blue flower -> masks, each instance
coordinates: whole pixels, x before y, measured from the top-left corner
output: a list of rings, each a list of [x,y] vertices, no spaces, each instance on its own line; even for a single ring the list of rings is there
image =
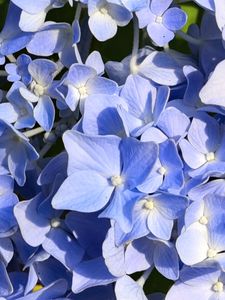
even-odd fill
[[[17,204],[18,200],[17,196],[13,193],[14,183],[13,178],[7,175],[0,175],[0,211],[1,215],[0,226],[0,237],[8,236],[12,233],[10,232],[14,232],[16,227],[17,227],[17,223],[13,213],[13,209],[16,204]]]
[[[85,65],[77,64],[73,64],[70,68],[68,73],[61,83],[62,88],[66,88],[65,96],[61,94],[67,104],[72,111],[76,111],[75,110],[79,103],[80,112],[84,113],[84,102],[88,95],[97,94],[107,94],[112,95],[117,91],[117,87],[116,83],[109,79],[97,76],[97,71],[93,68]],[[60,91],[60,86],[58,87],[59,91]]]
[[[152,168],[156,160],[158,152],[157,145],[152,142],[140,142],[134,139],[130,138],[122,140],[118,137],[114,136],[99,136],[93,137],[81,134],[75,131],[69,131],[64,134],[64,143],[69,156],[68,171],[68,177],[59,189],[52,201],[53,207],[57,209],[68,209],[83,212],[92,212],[100,210],[110,202],[101,214],[104,217],[116,219],[125,231],[129,230],[131,224],[133,207],[137,197],[136,192],[132,191],[143,182]]]
[[[146,130],[151,126],[156,125],[161,114],[165,107],[169,97],[169,87],[160,87],[157,89],[150,81],[145,79],[138,75],[130,75],[127,79],[125,84],[122,88],[120,94],[121,97],[124,98],[127,109],[120,104],[118,111],[123,122],[128,134],[135,137],[139,136]]]
[[[10,2],[5,23],[3,28],[0,34],[0,55],[3,56],[12,54],[24,48],[30,41],[32,37],[32,33],[28,32],[26,33],[21,31],[21,30],[18,25],[20,16],[21,10],[11,2]]]
[[[194,300],[198,300],[204,297],[204,300],[217,299],[222,299],[225,297],[224,286],[225,281],[224,278],[224,273],[220,269],[215,266],[204,267],[198,266],[200,267],[184,267],[181,272],[180,278],[172,287],[169,291],[166,297],[166,300],[171,300],[178,299],[189,300],[190,298]]]
[[[23,98],[20,92],[20,88],[25,88],[24,84],[18,81],[14,83],[10,89],[7,94],[7,98],[10,104],[11,104],[17,115],[16,120],[13,121],[15,129],[31,128],[35,125],[36,121],[34,118],[33,111],[33,104]]]
[[[224,134],[217,121],[206,113],[202,112],[198,112],[193,119],[190,127],[188,131],[188,142],[186,139],[182,139],[179,144],[182,152],[183,158],[186,163],[191,169],[188,174],[193,177],[198,176],[206,177],[214,174],[215,176],[218,174],[224,173],[225,164],[224,163],[223,149],[224,139]]]
[[[28,66],[31,61],[31,59],[28,55],[24,54],[21,54],[17,59],[16,63],[9,63],[5,65],[5,68],[8,74],[7,80],[13,82],[20,80],[26,85],[30,84],[32,78],[28,71]]]
[[[57,65],[53,62],[49,60],[45,59],[37,59],[31,62],[30,62],[28,66],[28,70],[32,77],[32,81],[29,86],[30,87],[22,86],[19,89],[20,93],[23,97],[23,98],[32,103],[36,103],[33,112],[35,120],[47,131],[50,131],[53,125],[55,116],[55,110],[54,105],[49,95],[51,86],[53,81],[54,75],[57,69]]]
[[[6,167],[12,175],[13,177],[20,186],[24,185],[26,178],[25,172],[27,167],[28,162],[38,159],[38,154],[32,145],[30,144],[28,139],[21,133],[15,129],[12,125],[8,124],[1,120],[0,121],[0,161],[1,165]]]
[[[159,46],[163,46],[169,42],[174,38],[174,32],[180,29],[185,25],[187,18],[186,13],[177,7],[173,7],[169,8],[173,0],[157,1],[159,0],[151,0],[148,8],[145,8],[136,13],[139,19],[139,24],[140,28],[144,28],[147,24],[147,30],[149,35],[153,41]]]
[[[126,8],[116,4],[111,3],[105,0],[89,0],[88,3],[89,22],[89,27],[94,36],[100,41],[104,41],[110,39],[116,34],[117,30],[117,26],[126,26],[132,18],[132,15]]]

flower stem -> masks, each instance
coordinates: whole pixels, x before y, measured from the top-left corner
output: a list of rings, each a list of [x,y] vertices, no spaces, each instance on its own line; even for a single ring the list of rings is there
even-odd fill
[[[7,55],[8,60],[12,63],[15,63],[16,61],[16,57],[15,59],[14,55],[10,54],[12,55]]]
[[[149,276],[154,268],[154,265],[153,265],[148,269],[147,269],[137,281],[138,284],[142,287],[143,287]]]
[[[194,45],[200,46],[202,44],[202,40],[200,39],[195,38],[180,30],[176,32],[178,36],[179,36],[189,43],[193,44]]]
[[[133,39],[133,43],[132,54],[130,62],[130,67],[131,73],[136,73],[137,69],[137,56],[139,48],[139,33],[138,20],[136,16],[134,16],[133,21],[133,32],[134,30]]]
[[[45,132],[45,131],[42,127],[39,127],[32,129],[22,133],[24,134],[24,135],[29,138],[41,133]]]
[[[8,76],[8,73],[6,71],[2,70],[0,70],[0,76]]]

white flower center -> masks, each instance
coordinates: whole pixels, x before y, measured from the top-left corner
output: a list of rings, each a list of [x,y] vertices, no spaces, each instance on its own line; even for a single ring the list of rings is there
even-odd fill
[[[215,156],[214,152],[210,152],[205,155],[207,161],[209,162],[215,160]]]
[[[211,249],[208,250],[207,253],[208,258],[212,258],[216,256],[217,255],[217,251],[216,250],[211,248]]]
[[[165,169],[162,165],[157,171],[160,175],[165,175],[167,171],[166,168]]]
[[[122,177],[123,176],[117,175],[111,177],[111,181],[112,185],[116,187],[117,186],[118,186],[122,185],[124,181]]]
[[[199,220],[199,223],[203,225],[207,225],[208,221],[207,217],[206,216],[202,216]]]
[[[39,84],[34,81],[31,83],[31,90],[35,95],[39,97],[44,95],[45,91],[45,87],[43,87],[43,86]]]
[[[222,292],[224,287],[223,283],[219,281],[215,283],[212,288],[214,290],[212,291],[218,292]]]
[[[153,210],[154,208],[154,201],[152,199],[148,199],[144,204],[144,208],[148,210]]]
[[[79,94],[80,94],[80,98],[83,99],[87,97],[88,95],[87,90],[85,86],[82,86],[78,88]]]
[[[155,21],[156,23],[161,24],[163,21],[163,17],[161,16],[156,16]]]
[[[103,8],[99,8],[101,9],[99,10],[101,14],[106,15],[108,14],[108,11],[106,7],[101,7]]]
[[[60,226],[61,224],[61,222],[59,218],[53,218],[51,221],[51,227],[56,228]]]

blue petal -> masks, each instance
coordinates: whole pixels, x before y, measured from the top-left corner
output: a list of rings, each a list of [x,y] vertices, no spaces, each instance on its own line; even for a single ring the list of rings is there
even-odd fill
[[[146,238],[142,238],[136,240],[131,243],[128,244],[126,250],[125,255],[126,273],[129,274],[133,274],[133,273],[141,271],[146,270],[153,265],[153,255],[154,247],[153,242]],[[133,263],[135,260],[135,264]]]
[[[54,257],[59,261],[65,266],[69,268],[71,270],[75,270],[76,266],[81,260],[83,256],[84,252],[85,251],[81,248],[76,240],[71,238],[65,231],[60,228],[54,228],[50,230],[51,231],[47,234],[46,238],[43,243],[43,249]]]
[[[130,231],[132,228],[132,222],[133,210],[135,203],[139,198],[141,194],[127,190],[123,191],[122,189],[117,189],[113,195],[110,203],[99,216],[99,217],[103,217],[112,219],[116,221],[119,225],[120,227],[125,233]]]
[[[113,186],[109,184],[107,179],[101,175],[94,171],[89,170],[87,171],[77,171],[68,177],[63,183],[56,194],[53,198],[52,203],[53,207],[57,209],[65,209],[74,210],[82,212],[92,212],[97,211],[104,207],[108,202],[114,188]]]
[[[3,262],[1,260],[0,263],[0,275],[1,279],[0,286],[0,297],[2,297],[7,296],[13,292],[13,288],[7,273],[6,268]]]
[[[31,75],[35,81],[39,84],[44,87],[46,87],[51,84],[52,80],[53,80],[54,72],[58,69],[57,64],[47,59],[36,59],[31,62],[30,62],[28,66],[28,70]]]
[[[149,212],[148,219],[147,218],[148,226],[149,230],[157,237],[165,240],[169,240],[171,235],[173,225],[173,221],[165,218],[158,210],[159,209],[155,208],[153,210]]]
[[[157,270],[165,277],[171,280],[175,280],[178,279],[179,275],[179,260],[178,255],[175,248],[173,244],[169,242],[163,242],[161,243],[157,243],[154,253],[154,263]]]
[[[170,56],[169,54],[162,52],[153,51],[150,55],[148,55],[138,67],[138,73],[148,78],[161,85],[174,86],[181,82],[185,79],[181,68],[175,60],[175,59]]]
[[[132,189],[140,184],[142,184],[153,167],[156,161],[158,154],[158,149],[157,145],[153,142],[141,142],[133,138],[127,138],[122,140],[121,147],[121,152],[123,160],[123,171],[122,173],[126,179],[126,183],[129,189]]]
[[[71,33],[70,30],[70,25],[65,23],[52,23],[50,24],[48,23],[42,27],[39,31],[35,33],[31,41],[28,43],[27,48],[28,52],[35,55],[40,56],[49,56],[55,53],[62,51]]]
[[[147,298],[144,293],[143,288],[135,281],[128,276],[126,275],[117,280],[115,287],[115,292],[117,299],[121,299],[138,300],[147,300]]]
[[[93,35],[100,41],[105,41],[111,38],[116,34],[117,30],[117,24],[115,20],[113,20],[111,16],[107,14],[105,15],[98,11],[97,11],[89,17],[89,23],[88,21],[89,27]]]
[[[163,22],[164,26],[170,30],[175,31],[181,29],[185,24],[187,20],[187,16],[185,12],[180,9],[176,7],[172,7],[165,12],[163,16]]]
[[[36,2],[36,0],[34,3],[29,0],[12,0],[13,4],[14,3],[23,10],[24,10],[32,14],[35,14],[45,10],[51,3],[53,1],[49,0],[40,0]]]
[[[151,11],[157,16],[161,16],[168,8],[172,2],[172,0],[152,0],[151,3]]]
[[[14,227],[15,225],[16,227],[16,222],[15,218],[13,214],[13,209],[18,200],[17,196],[15,194],[9,193],[6,192],[6,193],[2,195],[0,193],[0,210],[1,214],[0,225],[0,233],[3,233],[8,231]]]
[[[147,31],[150,37],[156,45],[162,47],[172,40],[174,37],[175,36],[173,32],[165,27],[163,24],[156,23],[152,23],[147,26]]]
[[[19,25],[22,31],[27,32],[35,32],[39,30],[39,29],[43,24],[45,20],[46,16],[46,11],[42,11],[36,14],[31,14],[25,11],[22,11],[20,18],[20,20]]]
[[[126,274],[125,268],[125,264],[124,251],[125,251],[124,246],[119,246],[118,248],[115,244],[115,239],[113,227],[111,227],[108,232],[105,240],[102,245],[102,254],[106,265],[110,273],[115,276],[118,277],[122,276]]]
[[[190,123],[189,118],[184,114],[175,108],[171,107],[168,107],[163,111],[157,124],[157,125],[169,138],[173,138],[176,142],[177,141],[187,133],[188,127]]]
[[[23,237],[26,242],[30,245],[34,247],[39,245],[43,242],[45,238],[45,234],[50,230],[50,225],[49,220],[48,220],[42,216],[37,212],[37,207],[42,199],[43,196],[44,195],[40,194],[31,200],[19,202],[15,207],[14,212],[21,231]]]
[[[71,130],[66,132],[63,136],[63,140],[67,151],[69,156],[68,175],[72,174],[76,170],[93,170],[106,175],[104,176],[108,177],[115,175],[119,175],[121,171],[121,167],[119,146],[121,139],[115,136],[103,136],[93,137],[76,132]]]
[[[38,104],[35,106],[34,111],[34,116],[36,120],[46,131],[50,131],[52,128],[54,122],[55,116],[55,109],[51,99],[49,96],[41,96],[43,97],[39,98]]]
[[[123,104],[123,100],[117,96],[99,95],[97,97],[93,95],[88,97],[85,101],[85,109],[84,111],[82,125],[84,133],[94,135],[119,135],[117,136],[125,135],[124,127],[121,119],[117,111],[117,105]]]
[[[110,283],[115,281],[117,279],[111,274],[110,274],[106,266],[102,257],[98,257],[100,258],[91,259],[91,260],[84,261],[77,266],[75,272],[73,272],[73,277],[72,290],[74,293],[78,293],[88,288],[101,285],[106,285]]]

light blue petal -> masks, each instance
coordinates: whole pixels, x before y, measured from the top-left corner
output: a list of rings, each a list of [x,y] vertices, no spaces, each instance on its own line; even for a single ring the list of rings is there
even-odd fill
[[[202,261],[207,258],[207,252],[209,248],[208,243],[208,239],[207,228],[203,225],[198,222],[196,222],[189,226],[186,231],[181,234],[178,238],[176,242],[176,247],[180,258],[183,263],[187,265],[193,265]]]
[[[129,274],[133,274],[133,273],[141,271],[146,270],[152,266],[153,262],[153,256],[154,246],[152,242],[146,238],[142,238],[136,240],[131,243],[128,244],[126,250],[125,255],[126,273]],[[135,260],[135,264],[133,263]]]
[[[50,56],[63,50],[64,47],[67,41],[67,39],[69,39],[71,35],[71,29],[69,24],[63,23],[53,23],[53,22],[50,24],[48,23],[43,26],[40,30],[33,35],[32,40],[28,43],[27,48],[28,52],[35,55],[40,56]]]
[[[32,14],[35,14],[40,12],[44,10],[45,10],[46,7],[50,5],[52,1],[50,0],[40,0],[36,2],[36,0],[34,3],[29,0],[13,0],[12,2],[14,3],[23,10],[24,10]]]
[[[125,259],[124,254],[125,256],[125,251],[124,246],[118,246],[118,248],[115,244],[115,239],[114,232],[113,228],[110,228],[108,232],[105,240],[102,245],[102,254],[106,265],[108,269],[111,274],[117,277],[120,277],[126,274],[125,265]]]
[[[97,39],[100,41],[105,41],[111,38],[116,34],[117,30],[117,24],[115,20],[113,20],[111,16],[107,14],[105,15],[98,11],[97,11],[89,17],[89,22],[88,20],[89,27],[92,33],[95,37]]]
[[[206,160],[205,155],[197,151],[187,140],[184,139],[180,141],[179,145],[181,149],[183,158],[184,160],[191,168],[196,169],[200,167],[206,163]]]
[[[3,296],[1,297],[7,296],[13,292],[13,287],[8,276],[6,268],[3,262],[1,260],[0,262],[0,275],[1,279],[0,286],[0,297]]]
[[[101,56],[100,52],[96,51],[92,51],[87,58],[85,63],[86,65],[91,67],[95,69],[96,70],[98,75],[102,75],[104,72],[104,67],[105,69],[104,63]]]
[[[42,11],[38,13],[34,14],[24,11],[22,11],[20,18],[19,27],[20,25],[21,30],[22,30],[26,32],[35,32],[39,30],[39,29],[43,24],[45,20],[46,16],[46,11]]]
[[[222,60],[222,61],[218,63],[215,69],[210,77],[206,83],[201,90],[199,95],[201,100],[204,104],[225,106],[225,90],[221,87],[223,86],[223,82],[225,66],[225,60]]]
[[[0,119],[1,119],[9,123],[13,123],[18,119],[18,115],[16,111],[11,103],[0,103]]]
[[[98,95],[96,98],[96,94],[88,97],[85,101],[85,107],[83,117],[82,126],[84,133],[94,135],[113,135],[124,136],[126,135],[122,121],[117,111],[117,105],[121,105],[123,103],[123,99],[113,95],[107,96],[109,95]]]
[[[169,138],[173,138],[176,142],[177,141],[187,133],[188,127],[190,123],[189,118],[184,114],[175,108],[171,107],[168,107],[163,111],[157,124],[157,125]]]
[[[130,276],[125,275],[117,280],[115,287],[115,289],[116,299],[121,300],[125,299],[134,300],[147,300],[147,298],[144,293],[143,289],[139,284],[129,277]]]
[[[138,70],[138,74],[143,75],[143,76],[148,78],[161,85],[174,86],[184,81],[185,79],[181,68],[175,60],[168,54],[167,53],[154,51],[144,59],[144,61],[139,65]]]
[[[89,95],[92,94],[107,94],[112,95],[116,93],[117,89],[117,84],[113,81],[109,79],[101,77],[96,77],[92,79],[91,79],[88,81],[86,86],[87,92]]]
[[[25,296],[21,298],[18,298],[18,300],[35,300],[54,299],[59,299],[59,297],[64,295],[66,293],[68,284],[67,284],[66,280],[62,279],[60,279],[43,288],[38,291]]]
[[[151,3],[151,11],[157,16],[161,16],[168,8],[172,2],[172,0],[152,0]]]
[[[55,109],[52,101],[50,97],[48,96],[41,96],[43,97],[39,98],[38,104],[35,106],[34,111],[34,117],[36,120],[40,125],[42,127],[47,131],[51,131],[54,122],[55,116]]]
[[[93,170],[101,174],[105,174],[106,178],[115,175],[119,175],[121,172],[121,167],[119,146],[121,139],[115,136],[104,136],[92,137],[72,130],[67,132],[63,135],[63,139],[69,158],[68,171],[68,175],[72,174],[76,170]]]
[[[219,145],[221,141],[221,137],[220,128],[218,123],[214,118],[209,116],[208,114],[203,112],[199,112],[193,119],[190,127],[188,133],[188,139],[195,149],[200,152],[206,154],[209,152],[214,152],[218,149],[218,145]]]
[[[133,138],[127,138],[122,140],[121,147],[121,152],[123,160],[123,174],[127,181],[125,182],[130,190],[136,187],[144,182],[154,165],[156,161],[158,154],[158,148],[156,143],[152,142],[141,142]]]
[[[30,245],[34,247],[39,246],[43,242],[45,238],[45,234],[50,230],[50,224],[49,220],[48,220],[42,216],[37,212],[37,208],[41,201],[43,196],[44,195],[40,194],[31,200],[24,201],[20,202],[15,206],[14,213],[20,228],[23,237],[26,242]]]
[[[60,228],[52,228],[48,234],[47,233],[46,238],[43,243],[43,249],[48,253],[55,258],[65,266],[71,270],[75,269],[77,264],[81,261],[82,257],[83,257],[84,251],[75,239],[72,239],[65,231]]]
[[[115,281],[116,279],[117,278],[110,274],[107,268],[104,263],[104,261],[102,257],[98,257],[100,258],[91,259],[91,260],[84,261],[77,266],[75,272],[73,272],[73,274],[72,291],[75,293],[79,293],[88,288],[101,285],[106,285]]]
[[[57,64],[47,59],[36,59],[32,61],[31,61],[28,66],[28,70],[31,75],[35,81],[35,82],[39,84],[43,87],[46,87],[50,85],[52,81],[54,76],[54,72],[58,69]]]
[[[132,223],[133,209],[136,202],[139,198],[141,194],[127,190],[123,191],[123,190],[118,188],[113,195],[110,204],[103,211],[99,216],[99,217],[103,217],[112,219],[116,221],[119,225],[122,230],[126,233],[132,230]]]
[[[175,36],[173,32],[165,27],[163,24],[156,23],[152,23],[147,26],[147,31],[150,37],[156,45],[162,47],[172,40],[174,37]]]
[[[179,260],[177,252],[173,244],[169,242],[160,242],[162,243],[157,243],[154,253],[154,263],[157,270],[165,277],[171,280],[177,280],[179,276]]]
[[[165,218],[158,210],[157,208],[154,208],[153,211],[150,211],[148,217],[147,221],[149,230],[157,237],[165,240],[169,240],[171,235],[173,225],[173,221]]]
[[[78,211],[83,212],[92,212],[97,211],[104,207],[108,202],[113,191],[114,187],[108,183],[108,180],[101,175],[94,171],[88,170],[90,171],[77,171],[68,177],[63,183],[56,194],[53,198],[52,202],[52,206],[56,209],[66,209]]]

